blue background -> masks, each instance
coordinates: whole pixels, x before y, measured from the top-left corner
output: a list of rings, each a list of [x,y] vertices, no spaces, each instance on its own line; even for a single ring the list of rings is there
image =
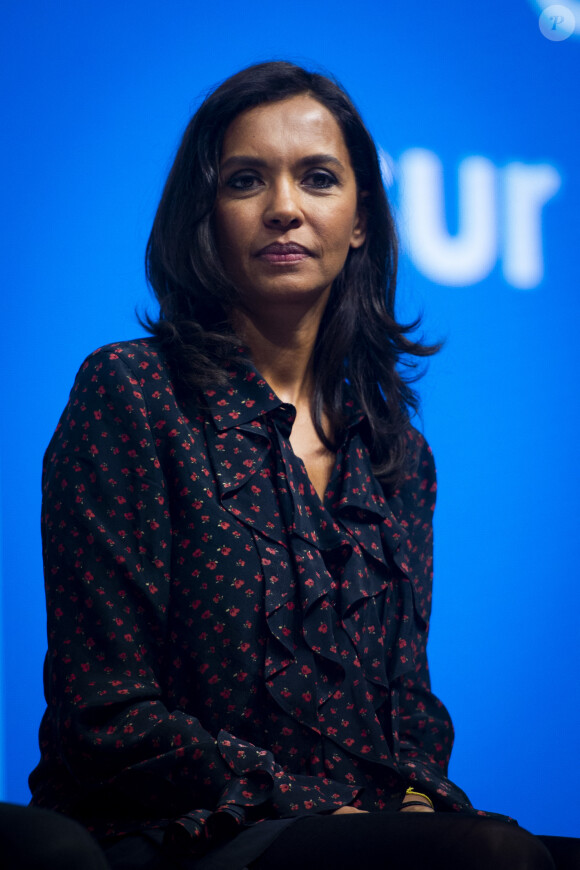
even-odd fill
[[[38,757],[36,733],[43,706],[41,676],[45,631],[39,529],[41,459],[82,358],[99,344],[140,335],[133,308],[152,305],[143,277],[142,256],[158,197],[181,132],[201,96],[211,86],[248,63],[277,57],[325,67],[346,84],[392,169],[391,195],[401,218],[406,250],[399,283],[404,314],[423,309],[425,335],[448,340],[421,383],[423,428],[434,450],[439,471],[435,589],[430,655],[434,688],[450,709],[458,732],[450,774],[480,807],[510,814],[535,832],[580,835],[578,731],[579,714],[578,469],[577,453],[578,311],[577,254],[579,199],[577,102],[580,38],[551,42],[538,29],[539,4],[529,2],[370,2],[222,2],[209,5],[181,0],[112,2],[3,0],[2,47],[5,98],[2,115],[6,200],[2,221],[1,493],[2,497],[0,797],[27,802],[26,776]],[[418,148],[440,161],[443,201],[438,235],[467,233],[458,174],[466,158],[484,156],[491,184],[494,254],[487,266],[460,282],[451,255],[445,276],[436,280],[415,251],[422,238],[409,211],[411,179],[402,169]],[[503,276],[511,238],[521,237],[527,207],[514,201],[505,171],[515,164],[551,169],[558,188],[539,211],[542,237],[524,239],[524,256],[543,262],[541,280],[524,289]],[[416,214],[437,195],[437,177],[427,185]],[[485,206],[472,196],[464,209],[481,218]]]

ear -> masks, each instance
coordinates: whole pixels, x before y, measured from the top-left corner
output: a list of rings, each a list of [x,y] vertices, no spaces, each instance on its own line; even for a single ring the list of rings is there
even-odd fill
[[[350,248],[358,248],[362,246],[366,240],[367,226],[367,211],[364,200],[368,198],[368,193],[363,192],[358,195],[358,205],[350,241]]]

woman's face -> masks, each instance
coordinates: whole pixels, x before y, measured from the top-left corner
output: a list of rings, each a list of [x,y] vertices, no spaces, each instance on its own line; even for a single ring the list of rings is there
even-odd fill
[[[359,209],[356,183],[348,150],[338,123],[327,108],[310,96],[300,95],[283,101],[261,105],[243,112],[235,118],[226,131],[220,163],[220,183],[215,210],[215,230],[221,258],[227,272],[250,310],[257,305],[260,311],[272,304],[291,303],[309,306],[326,302],[332,283],[342,268],[350,249],[361,246],[365,239],[365,219]]]

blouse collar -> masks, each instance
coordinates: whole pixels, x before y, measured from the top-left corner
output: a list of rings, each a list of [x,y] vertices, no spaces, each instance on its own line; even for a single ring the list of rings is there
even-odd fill
[[[233,363],[227,369],[228,384],[209,388],[202,391],[210,415],[217,430],[221,432],[253,423],[269,413],[274,415],[278,426],[286,437],[289,435],[296,416],[296,409],[291,403],[283,402],[249,360],[243,358]],[[345,382],[343,390],[343,411],[347,429],[354,427],[366,420],[366,416],[361,409],[349,384]]]

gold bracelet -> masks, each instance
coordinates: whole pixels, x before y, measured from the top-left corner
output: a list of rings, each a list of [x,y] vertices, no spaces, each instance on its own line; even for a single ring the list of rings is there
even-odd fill
[[[417,791],[412,787],[407,787],[405,794],[408,795],[420,796],[426,799],[433,810],[434,806],[432,799],[427,795],[423,793]]]

